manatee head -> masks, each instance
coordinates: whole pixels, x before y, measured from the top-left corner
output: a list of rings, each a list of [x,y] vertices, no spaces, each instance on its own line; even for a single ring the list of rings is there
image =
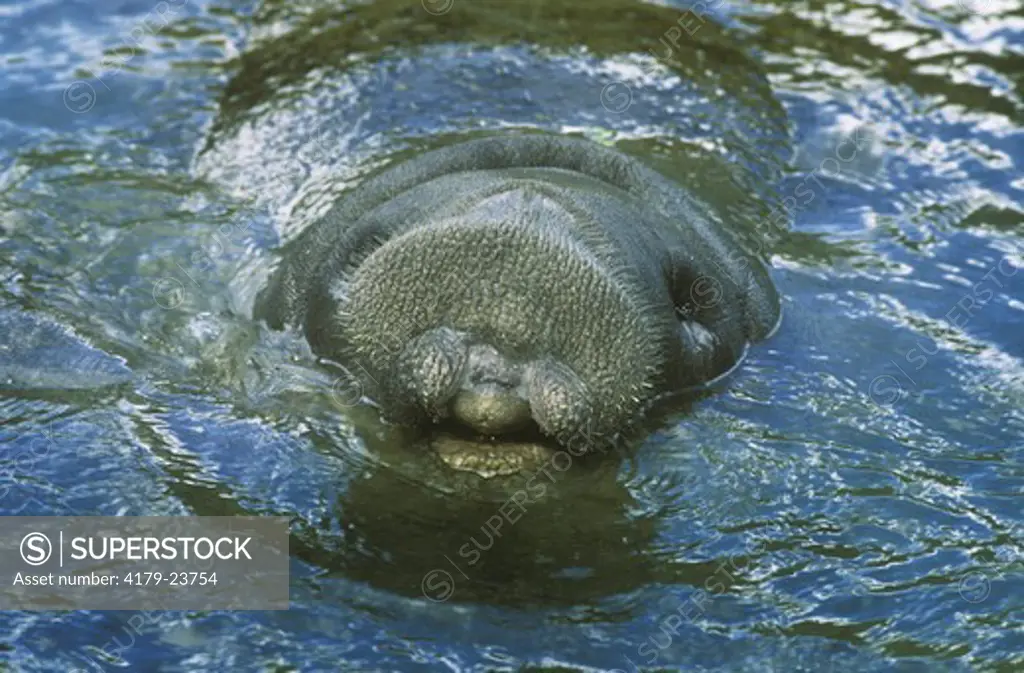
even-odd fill
[[[655,305],[648,287],[610,243],[587,233],[559,203],[528,190],[511,190],[493,196],[465,215],[410,228],[382,242],[336,284],[329,316],[331,340],[345,351],[337,357],[374,392],[373,396],[387,414],[400,419],[453,423],[479,436],[509,440],[536,432],[559,443],[608,435],[628,424],[658,387],[676,336],[671,304]]]

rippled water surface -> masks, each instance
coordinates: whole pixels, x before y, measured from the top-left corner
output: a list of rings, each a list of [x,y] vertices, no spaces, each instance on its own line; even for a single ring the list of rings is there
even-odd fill
[[[620,0],[432,0],[253,2],[12,0],[0,8],[0,514],[285,514],[293,517],[291,611],[156,613],[133,639],[123,635],[132,612],[1,613],[0,670],[290,671],[409,670],[1020,671],[1024,669],[1024,158],[1024,8],[1018,0],[705,2],[656,5]],[[370,170],[429,147],[504,128],[530,128],[582,135],[641,156],[721,208],[743,238],[770,262],[786,308],[782,326],[716,391],[674,414],[628,457],[555,475],[544,497],[495,537],[483,526],[497,507],[484,488],[438,482],[400,440],[376,432],[371,410],[339,404],[330,372],[315,362],[299,337],[269,331],[249,319],[251,303],[285,243]]]

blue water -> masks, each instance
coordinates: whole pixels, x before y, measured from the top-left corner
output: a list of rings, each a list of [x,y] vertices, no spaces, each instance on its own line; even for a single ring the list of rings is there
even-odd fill
[[[15,0],[0,5],[0,514],[285,514],[293,517],[291,607],[288,612],[0,612],[0,671],[286,671],[1024,671],[1024,202],[1021,74],[1024,57],[1024,6],[1015,0],[705,3],[658,6],[629,2],[378,1],[373,3]],[[295,335],[270,332],[248,319],[251,302],[273,265],[276,250],[375,167],[436,144],[506,127],[581,134],[641,156],[721,208],[743,238],[769,261],[786,308],[782,327],[717,391],[673,415],[630,455],[595,470],[569,470],[474,562],[459,551],[481,540],[496,503],[460,489],[441,489],[396,442],[358,431],[368,411],[337,404],[329,374]]]

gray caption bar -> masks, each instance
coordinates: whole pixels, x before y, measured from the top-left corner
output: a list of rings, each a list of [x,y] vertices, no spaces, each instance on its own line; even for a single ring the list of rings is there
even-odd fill
[[[288,517],[106,517],[38,516],[34,517],[0,517],[0,610],[94,610],[286,610],[289,606],[289,540]]]

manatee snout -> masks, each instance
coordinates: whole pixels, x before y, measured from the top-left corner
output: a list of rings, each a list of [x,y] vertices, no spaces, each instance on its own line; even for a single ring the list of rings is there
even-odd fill
[[[390,420],[417,425],[428,419],[450,421],[499,442],[479,442],[461,435],[448,448],[476,467],[519,464],[505,459],[514,446],[536,446],[534,429],[563,446],[604,443],[630,428],[658,397],[712,380],[734,366],[751,342],[768,337],[779,320],[780,302],[769,275],[759,260],[743,251],[711,208],[687,189],[620,151],[581,139],[528,133],[476,139],[431,151],[383,170],[340,199],[318,222],[289,244],[281,266],[257,299],[253,313],[274,328],[301,326],[314,353],[344,366]],[[474,454],[465,447],[484,444],[494,451]]]
[[[587,406],[584,386],[567,366],[548,360],[523,361],[502,353],[489,344],[479,342],[476,337],[443,327],[427,331],[410,341],[394,361],[393,377],[398,383],[398,393],[407,405],[415,405],[434,420],[449,419],[480,434],[497,437],[527,430],[533,427],[548,435],[559,436],[581,423]]]
[[[541,434],[560,444],[583,432],[615,431],[632,417],[665,358],[664,345],[672,339],[675,327],[670,305],[655,309],[643,299],[635,276],[591,250],[602,248],[571,227],[582,215],[570,213],[546,193],[518,187],[480,200],[478,211],[416,227],[385,241],[360,260],[336,294],[332,336],[345,346],[342,358],[355,362],[372,382],[376,398],[387,415],[402,422],[414,420],[453,421],[477,434],[507,440]]]

